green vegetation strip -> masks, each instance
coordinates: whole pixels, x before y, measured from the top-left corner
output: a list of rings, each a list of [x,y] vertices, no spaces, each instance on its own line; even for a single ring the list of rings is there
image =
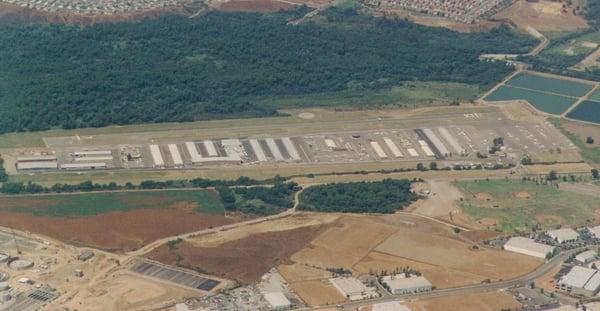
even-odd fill
[[[417,195],[410,191],[411,185],[411,181],[404,179],[397,180],[391,179],[386,179],[379,182],[366,182],[336,183],[309,187],[300,194],[300,203],[297,209],[310,211],[331,212],[358,213],[392,213],[403,208],[418,198]]]
[[[224,214],[224,208],[216,192],[209,190],[176,190],[172,191],[146,191],[99,193],[91,193],[60,195],[37,195],[0,198],[0,211],[27,213],[39,216],[65,217],[72,216],[91,216],[110,212],[135,210],[136,209],[165,208],[172,207],[177,204],[193,204],[195,212],[211,214]]]
[[[169,16],[137,22],[101,23],[86,27],[52,24],[6,24],[0,30],[0,133],[55,128],[97,127],[113,124],[176,122],[222,118],[277,115],[278,102],[269,105],[253,100],[349,91],[377,91],[397,86],[406,81],[432,81],[462,83],[486,88],[498,82],[513,69],[501,62],[480,62],[479,55],[487,53],[524,53],[535,44],[535,39],[511,32],[506,26],[488,32],[460,33],[441,28],[416,25],[405,20],[363,15],[355,10],[351,2],[342,2],[339,8],[328,8],[312,19],[298,25],[289,23],[305,15],[307,8],[273,14],[212,12],[193,19],[181,16]],[[315,105],[309,101],[299,105]]]
[[[464,192],[464,198],[459,204],[463,211],[478,220],[485,218],[493,218],[498,222],[497,229],[506,232],[526,232],[538,227],[548,228],[560,225],[572,225],[585,223],[588,219],[592,219],[597,206],[597,199],[593,197],[557,189],[555,185],[537,184],[531,181],[509,180],[479,180],[477,181],[459,181],[454,183]],[[529,194],[531,198],[524,198],[525,194]]]
[[[521,74],[509,80],[506,84],[508,85],[525,88],[533,90],[558,94],[575,97],[581,97],[590,91],[593,87],[593,85],[576,82],[568,80],[545,77],[528,74]]]
[[[549,94],[533,90],[514,87],[504,85],[494,91],[483,100],[490,101],[523,100],[527,101],[536,108],[541,111],[552,114],[559,115],[566,111],[569,107],[575,103],[576,99],[557,95]]]
[[[600,102],[588,100],[582,102],[576,107],[571,111],[569,112],[568,117],[573,119],[591,122],[600,124]]]

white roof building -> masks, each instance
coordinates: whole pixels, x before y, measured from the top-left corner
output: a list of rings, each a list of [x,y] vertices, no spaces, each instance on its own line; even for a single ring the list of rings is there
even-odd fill
[[[42,161],[38,162],[18,162],[17,165],[17,169],[20,170],[35,170],[54,169],[58,169],[58,163],[54,161],[50,162],[51,161]]]
[[[600,288],[600,274],[597,270],[579,266],[574,266],[571,271],[561,278],[558,283],[563,290],[571,291],[572,293],[577,294],[589,296],[595,295]]]
[[[391,293],[397,295],[419,293],[417,292],[431,291],[433,287],[431,283],[423,276],[405,276],[405,274],[400,274],[392,276],[384,276],[381,281],[388,287]]]
[[[588,229],[592,235],[596,238],[600,238],[600,225],[598,226],[592,227],[588,227]]]
[[[273,309],[277,310],[281,310],[291,308],[292,304],[282,292],[273,292],[269,293],[265,293],[264,296],[265,299]]]
[[[576,260],[582,263],[587,263],[592,261],[595,259],[596,259],[598,253],[594,250],[589,250],[578,254],[575,258]]]
[[[535,242],[534,240],[528,238],[520,237],[512,237],[504,246],[505,250],[523,254],[540,258],[545,259],[548,254],[554,252],[555,247]]]
[[[564,229],[551,230],[547,231],[546,234],[560,243],[568,242],[577,240],[579,236],[579,234],[574,230],[570,228],[562,228]]]
[[[359,300],[377,296],[376,288],[365,286],[362,282],[355,278],[351,277],[340,277],[336,278],[328,279],[338,291],[345,297],[351,300]]]

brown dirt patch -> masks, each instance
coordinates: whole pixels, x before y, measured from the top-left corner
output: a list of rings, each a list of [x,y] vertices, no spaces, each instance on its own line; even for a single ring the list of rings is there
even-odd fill
[[[345,299],[331,283],[327,280],[317,280],[313,281],[298,282],[290,284],[291,289],[295,291],[306,303],[312,306],[319,305],[329,305],[345,301]]]
[[[87,245],[107,250],[118,251],[130,251],[138,248],[154,240],[170,236],[235,222],[236,219],[217,215],[200,214],[176,209],[138,209],[140,210],[112,212],[94,216],[80,217],[64,217],[34,216],[29,214],[0,212],[0,224],[13,227],[20,230],[38,233],[70,243]]]
[[[577,1],[573,1],[573,5],[565,10],[562,10],[563,2],[557,2],[542,0],[535,2],[524,0],[518,0],[512,5],[494,16],[495,19],[504,20],[510,20],[520,28],[525,29],[530,26],[541,32],[566,31],[570,31],[587,28],[587,24],[585,20],[582,16],[577,16],[573,14],[573,8],[577,7]]]
[[[493,200],[493,196],[490,194],[482,192],[475,194],[475,198],[482,201],[489,201]]]
[[[497,225],[497,220],[493,218],[483,218],[477,221],[477,222],[482,225],[486,227],[488,227]]]
[[[222,3],[218,8],[219,10],[226,11],[258,12],[264,13],[281,11],[282,10],[291,10],[296,6],[291,4],[274,0],[235,0]]]
[[[513,193],[514,197],[522,199],[531,199],[532,197],[532,195],[528,192],[523,191],[521,192]]]
[[[476,243],[478,243],[498,237],[501,233],[493,231],[485,230],[474,230],[470,231],[463,231],[459,234],[465,238]],[[495,220],[492,219],[494,222],[495,224]],[[492,225],[487,225],[490,226]]]
[[[148,254],[148,258],[168,264],[174,264],[230,279],[234,279],[243,284],[250,284],[259,280],[261,276],[273,268],[285,263],[291,263],[289,259],[291,255],[306,247],[324,228],[320,226],[310,226],[291,230],[261,233],[237,240],[224,243],[216,247],[199,247],[185,241],[178,244],[172,249],[166,244]]]
[[[561,224],[565,224],[567,222],[561,217],[556,215],[540,214],[535,216],[536,220],[543,223],[545,222],[549,222]]]
[[[471,244],[456,237],[449,228],[438,224],[426,221],[420,221],[417,226],[410,228],[401,228],[397,232],[375,247],[374,251],[407,260],[428,264],[440,269],[446,269],[479,277],[481,281],[487,278],[494,280],[514,278],[531,271],[541,264],[541,260],[517,254],[513,254],[493,249],[481,248],[477,251],[470,250]],[[514,265],[517,261],[520,265]]]

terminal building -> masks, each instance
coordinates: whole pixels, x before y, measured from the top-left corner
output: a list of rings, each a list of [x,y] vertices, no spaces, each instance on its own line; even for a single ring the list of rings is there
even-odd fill
[[[572,242],[576,241],[579,237],[579,234],[574,230],[570,228],[562,228],[564,229],[551,230],[546,232],[547,235],[561,244],[564,243]]]
[[[600,289],[600,274],[598,270],[579,266],[574,266],[569,273],[565,275],[559,280],[558,285],[560,289],[576,295],[587,296],[593,296],[597,294]]]
[[[548,256],[548,254],[554,253],[555,247],[535,242],[534,240],[528,238],[522,237],[512,237],[504,246],[504,250],[544,259]]]
[[[399,275],[387,276],[382,277],[382,283],[386,285],[391,294],[398,295],[413,294],[421,292],[431,291],[433,288],[432,284],[423,276],[407,276],[404,274],[397,274]]]

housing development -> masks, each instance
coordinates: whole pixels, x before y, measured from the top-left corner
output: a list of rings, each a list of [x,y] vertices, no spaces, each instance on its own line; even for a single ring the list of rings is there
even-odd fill
[[[0,311],[74,310],[163,311],[277,310],[378,311],[500,311],[511,310],[600,311],[600,65],[600,0],[573,1],[485,0],[354,0],[108,1],[74,0],[38,1],[0,0],[0,243]]]

